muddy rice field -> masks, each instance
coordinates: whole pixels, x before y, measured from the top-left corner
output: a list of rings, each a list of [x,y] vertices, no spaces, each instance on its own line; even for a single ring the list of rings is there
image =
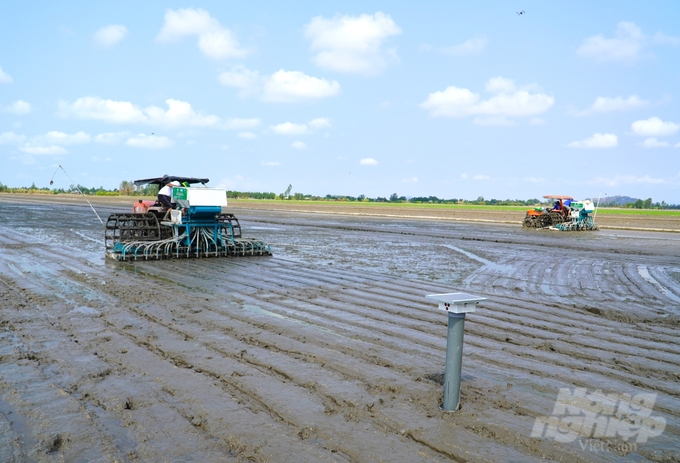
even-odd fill
[[[275,256],[120,263],[104,259],[103,227],[87,204],[46,204],[34,199],[0,197],[0,462],[591,462],[680,461],[680,234],[617,229],[569,233],[522,229],[519,225],[242,209],[235,210],[246,235],[269,241]],[[462,291],[489,298],[466,318],[461,410],[453,413],[440,410],[448,319],[425,294]],[[131,210],[129,205],[96,204],[100,216]]]

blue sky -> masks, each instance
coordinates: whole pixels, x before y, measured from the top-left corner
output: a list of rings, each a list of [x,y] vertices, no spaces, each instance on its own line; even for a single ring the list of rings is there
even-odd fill
[[[121,181],[167,174],[209,177],[212,185],[244,191],[284,191],[290,183],[294,192],[317,194],[436,196],[447,198],[526,198],[567,193],[579,198],[605,193],[680,202],[680,1],[597,1],[545,2],[524,0],[514,5],[506,1],[464,2],[260,2],[11,2],[2,7],[0,35],[0,182],[11,186],[46,185],[60,163],[78,184],[116,188]],[[70,180],[58,173],[54,185],[68,187]]]

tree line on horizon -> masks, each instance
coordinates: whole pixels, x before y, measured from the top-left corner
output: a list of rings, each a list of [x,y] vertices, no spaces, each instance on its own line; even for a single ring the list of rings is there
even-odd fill
[[[362,194],[357,196],[341,195],[329,195],[321,196],[299,193],[291,193],[292,188],[290,184],[285,192],[278,194],[271,192],[244,192],[232,190],[227,190],[227,197],[237,199],[254,199],[312,201],[363,202],[392,203],[445,204],[493,205],[502,206],[531,206],[541,204],[550,204],[552,200],[542,201],[536,198],[524,200],[520,199],[508,199],[504,200],[492,199],[488,200],[481,196],[474,200],[468,200],[461,198],[442,199],[436,196],[418,197],[406,197],[394,193],[388,197],[379,197],[371,198]],[[0,182],[0,192],[8,193],[79,194],[102,196],[155,196],[158,192],[158,185],[149,185],[137,186],[131,181],[123,180],[117,189],[105,189],[102,185],[98,188],[89,188],[82,185],[72,185],[67,189],[61,188],[37,187],[34,182],[30,187],[9,187]],[[680,209],[680,204],[670,204],[663,201],[654,203],[650,197],[645,200],[626,197],[629,201],[623,204],[613,201],[602,201],[598,207],[617,207],[643,209]]]

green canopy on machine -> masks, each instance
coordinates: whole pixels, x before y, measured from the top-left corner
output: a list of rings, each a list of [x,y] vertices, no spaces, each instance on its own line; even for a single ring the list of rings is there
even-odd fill
[[[209,178],[199,178],[185,177],[165,175],[161,177],[145,179],[135,180],[134,183],[137,186],[148,184],[166,185],[168,183],[175,181],[177,181],[181,184],[187,183],[188,184],[196,184],[198,183],[205,184],[209,182]]]

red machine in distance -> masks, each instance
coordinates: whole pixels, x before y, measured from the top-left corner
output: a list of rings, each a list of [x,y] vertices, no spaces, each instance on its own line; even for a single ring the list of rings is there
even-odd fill
[[[570,209],[568,204],[573,201],[573,197],[564,195],[545,195],[543,198],[556,200],[551,208],[545,208],[541,207],[528,210],[523,222],[523,226],[527,228],[543,228],[553,226],[570,220]]]

